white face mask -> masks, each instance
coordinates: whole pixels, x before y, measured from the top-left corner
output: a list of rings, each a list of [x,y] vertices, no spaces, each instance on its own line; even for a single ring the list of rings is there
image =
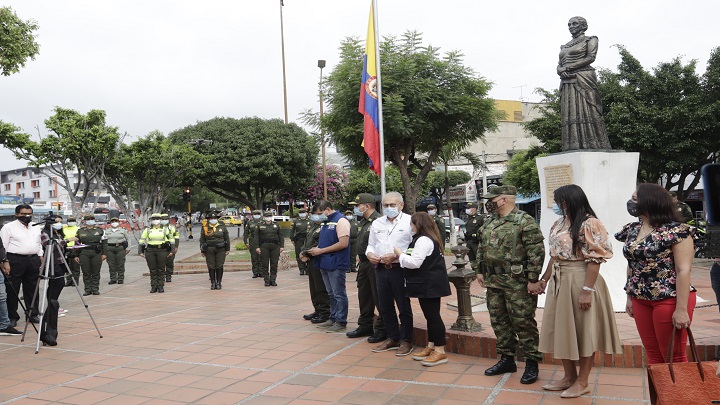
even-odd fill
[[[112,222],[111,225],[114,229],[115,228],[119,227],[120,224],[117,222]]]
[[[96,223],[96,221],[94,220],[87,220],[86,223],[87,226],[94,226]]]
[[[256,220],[260,218],[260,215],[253,215],[253,219],[257,219]]]
[[[305,219],[307,216],[307,214],[305,213],[300,213],[299,216],[300,218]]]
[[[169,220],[161,220],[161,224],[165,225],[169,224]]]
[[[218,220],[216,219],[211,219],[210,218],[209,223],[214,225],[218,223]]]
[[[151,223],[153,225],[160,225],[161,221],[159,220],[152,220]]]
[[[429,215],[433,216],[436,215],[437,211],[435,210],[430,210],[428,211],[427,211]]]
[[[52,228],[56,230],[61,230],[63,226],[62,223],[54,223],[53,225],[52,223]]]
[[[76,222],[68,222],[68,226],[76,226]]]
[[[465,210],[467,215],[473,215],[473,210],[475,209],[470,208]]]
[[[350,221],[354,219],[354,216],[352,215],[347,215],[344,217]]]

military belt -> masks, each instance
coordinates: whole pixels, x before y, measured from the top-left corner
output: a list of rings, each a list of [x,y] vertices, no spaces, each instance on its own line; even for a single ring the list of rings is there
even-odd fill
[[[267,243],[279,244],[279,240],[264,240],[260,242],[262,243],[260,244]]]

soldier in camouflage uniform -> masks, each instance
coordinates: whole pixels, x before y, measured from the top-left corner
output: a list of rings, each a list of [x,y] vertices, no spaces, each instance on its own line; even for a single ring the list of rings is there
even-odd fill
[[[476,273],[478,272],[476,258],[478,247],[478,233],[480,228],[484,222],[483,216],[478,211],[478,207],[477,203],[473,202],[466,205],[466,213],[468,216],[465,227],[465,238],[466,244],[469,249],[468,256],[472,268]]]
[[[445,223],[444,219],[438,215],[437,207],[433,204],[429,204],[427,207],[427,212],[432,218],[436,225],[438,230],[438,234],[440,235],[441,239],[441,250],[444,251],[446,238],[448,237],[446,230]]]
[[[308,277],[310,295],[312,304],[314,308],[314,312],[303,315],[304,319],[318,324],[326,322],[329,318],[330,314],[330,300],[319,268],[314,266],[314,260],[313,256],[303,253],[318,245],[322,221],[318,222],[311,221],[307,236],[301,250],[301,259],[307,266],[306,270]]]
[[[515,207],[516,187],[507,185],[490,188],[483,198],[487,200],[486,207],[491,216],[480,229],[478,234],[479,244],[477,255],[478,267],[480,271],[478,278],[479,283],[487,288],[487,305],[493,329],[497,338],[496,347],[497,353],[502,356],[499,362],[485,371],[485,375],[495,375],[518,371],[514,358],[519,345],[526,360],[526,369],[520,381],[524,384],[534,383],[538,377],[538,363],[543,357],[538,350],[539,336],[535,315],[537,296],[529,292],[530,288],[535,288],[541,271],[545,255],[542,233],[536,221],[528,214]]]
[[[258,210],[252,210],[252,218],[245,221],[244,226],[243,237],[245,245],[247,246],[251,256],[251,266],[253,275],[252,278],[261,278],[260,258],[260,254],[255,251],[259,247],[253,245],[254,242],[253,237],[256,227],[260,224],[262,211]]]
[[[356,267],[358,250],[357,249],[357,245],[359,230],[358,222],[354,214],[353,210],[347,210],[344,214],[345,217],[350,223],[351,228],[349,237],[350,251],[350,267],[346,272],[358,272]]]
[[[307,263],[302,261],[300,253],[301,252],[306,239],[308,235],[309,229],[312,225],[312,223],[308,218],[307,209],[300,209],[298,212],[298,218],[293,219],[290,235],[295,248],[296,259],[300,275],[307,275]]]

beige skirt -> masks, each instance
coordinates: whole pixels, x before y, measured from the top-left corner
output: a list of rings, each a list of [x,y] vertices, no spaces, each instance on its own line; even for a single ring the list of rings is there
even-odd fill
[[[622,349],[609,292],[602,276],[598,275],[592,295],[591,307],[587,310],[580,309],[578,302],[586,276],[586,263],[582,261],[556,261],[553,267],[553,275],[548,285],[539,344],[539,351],[546,353],[553,353],[553,357],[557,359],[579,360],[580,357],[591,357],[598,351],[609,354],[622,354]]]

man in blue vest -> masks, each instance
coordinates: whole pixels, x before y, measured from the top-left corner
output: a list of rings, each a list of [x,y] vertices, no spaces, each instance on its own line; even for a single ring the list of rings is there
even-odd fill
[[[324,329],[329,333],[338,333],[346,331],[348,308],[348,300],[346,290],[346,271],[350,265],[350,246],[349,242],[350,224],[341,212],[334,210],[331,203],[325,200],[320,200],[313,205],[312,214],[313,221],[322,223],[317,247],[312,248],[308,252],[314,259],[315,266],[319,268],[330,300],[330,317],[326,322],[319,324],[318,328]]]

